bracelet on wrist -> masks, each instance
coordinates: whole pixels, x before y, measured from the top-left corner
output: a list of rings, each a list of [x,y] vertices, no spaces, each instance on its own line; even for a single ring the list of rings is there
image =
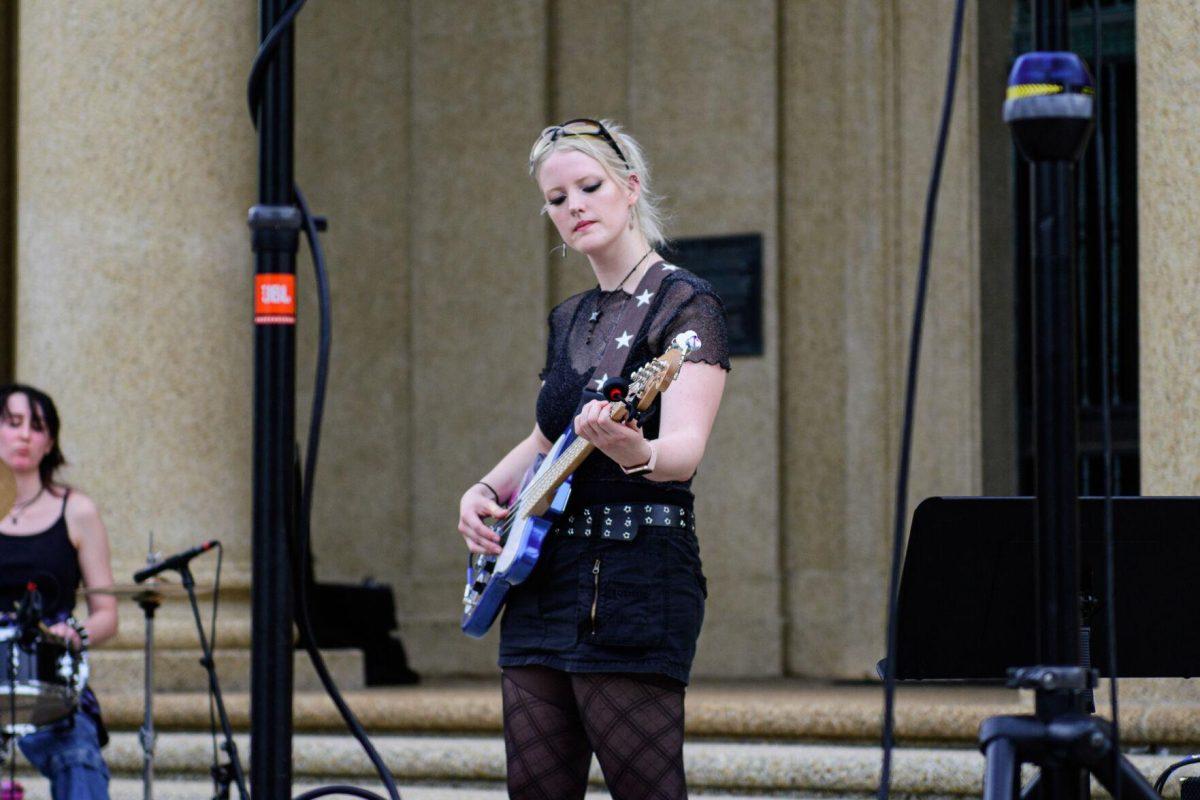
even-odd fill
[[[651,472],[655,469],[657,457],[657,451],[656,440],[647,441],[650,452],[648,459],[642,464],[629,467],[621,466],[622,471],[625,475],[632,476],[643,475]]]
[[[491,485],[482,480],[476,482],[472,485],[480,485],[486,488],[492,495],[496,503],[499,504],[500,500],[498,493]]]
[[[90,637],[89,633],[84,625],[73,617],[68,617],[67,622],[76,633],[80,640],[82,648],[87,649],[90,643]]]

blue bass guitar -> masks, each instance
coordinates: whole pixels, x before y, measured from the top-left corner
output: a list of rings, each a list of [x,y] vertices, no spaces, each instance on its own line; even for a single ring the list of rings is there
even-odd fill
[[[576,435],[572,425],[557,440],[547,454],[538,456],[509,505],[511,513],[492,527],[501,537],[502,552],[498,555],[480,554],[469,557],[463,601],[462,629],[468,636],[481,637],[489,630],[503,605],[509,589],[525,580],[534,569],[546,535],[568,503],[571,476],[594,449],[594,445]],[[686,356],[700,347],[701,343],[693,330],[678,335],[665,353],[634,372],[624,400],[613,404],[610,417],[618,422],[628,419],[632,410],[645,411],[659,394],[675,380]]]

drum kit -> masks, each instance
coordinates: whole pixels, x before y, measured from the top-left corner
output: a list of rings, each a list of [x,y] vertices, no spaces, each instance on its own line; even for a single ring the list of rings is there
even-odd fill
[[[50,728],[73,716],[81,706],[89,679],[88,645],[74,646],[72,642],[56,634],[35,615],[27,620],[19,613],[0,615],[0,766],[11,753],[12,745],[21,737]],[[143,700],[144,714],[139,739],[143,754],[143,774],[144,800],[152,800],[155,736],[153,714],[154,619],[156,610],[165,602],[189,601],[189,588],[193,594],[207,594],[204,590],[152,579],[144,582],[81,589],[85,596],[103,595],[134,602],[142,609],[145,623]],[[0,463],[0,508],[10,508],[16,495],[12,473]],[[6,780],[0,790],[0,797],[19,796],[19,784]],[[31,586],[24,587],[28,597],[36,589]]]

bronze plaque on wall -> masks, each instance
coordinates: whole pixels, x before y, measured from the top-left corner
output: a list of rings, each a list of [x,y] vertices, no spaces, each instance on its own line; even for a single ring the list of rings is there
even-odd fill
[[[729,348],[731,356],[763,355],[762,284],[762,234],[738,234],[732,235],[673,239],[663,254],[668,261],[683,267],[710,282],[725,306],[729,336]]]

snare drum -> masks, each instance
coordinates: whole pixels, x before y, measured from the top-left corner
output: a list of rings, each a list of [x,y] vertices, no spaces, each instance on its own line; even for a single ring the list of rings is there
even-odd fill
[[[28,648],[19,645],[20,629],[13,626],[0,626],[0,730],[11,735],[28,734],[66,718],[76,710],[88,677],[87,651],[76,652],[54,637],[39,634]]]

